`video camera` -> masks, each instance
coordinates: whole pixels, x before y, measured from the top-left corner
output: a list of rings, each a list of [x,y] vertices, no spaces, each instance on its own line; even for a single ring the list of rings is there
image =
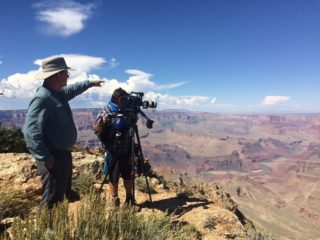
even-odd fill
[[[142,99],[144,95],[144,93],[142,92],[131,92],[128,97],[127,101],[126,108],[131,109],[140,109],[140,107],[145,108],[143,109],[151,108],[155,108],[157,107],[157,103],[153,101],[143,101]]]
[[[133,115],[133,119],[135,119],[136,118],[138,113],[139,113],[147,120],[146,123],[147,128],[152,128],[153,122],[153,120],[149,119],[146,115],[141,109],[141,107],[144,109],[151,108],[155,108],[157,107],[157,103],[153,101],[143,101],[144,92],[131,92],[128,97],[126,101],[126,105],[124,108],[125,115]]]

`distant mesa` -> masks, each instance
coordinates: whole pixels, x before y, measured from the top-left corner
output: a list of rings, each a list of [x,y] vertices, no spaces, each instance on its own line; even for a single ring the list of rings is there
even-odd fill
[[[279,157],[283,156],[288,155],[292,152],[293,148],[293,146],[276,139],[268,138],[270,139],[260,139],[256,141],[250,142],[245,142],[242,150],[242,154],[246,157],[244,158],[250,159],[254,162],[257,162],[270,160]]]

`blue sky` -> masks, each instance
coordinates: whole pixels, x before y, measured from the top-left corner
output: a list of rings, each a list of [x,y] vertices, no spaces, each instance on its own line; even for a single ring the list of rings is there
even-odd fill
[[[0,0],[0,91],[4,93],[0,98],[0,109],[25,109],[34,92],[43,82],[33,79],[43,58],[54,55],[63,55],[69,65],[77,70],[71,74],[70,83],[87,79],[102,79],[106,81],[102,88],[92,89],[71,102],[72,107],[101,107],[109,98],[113,90],[120,86],[129,91],[144,91],[146,99],[158,101],[160,110],[168,108],[227,113],[232,112],[246,113],[267,112],[320,112],[320,0],[125,0],[63,1],[40,1]]]

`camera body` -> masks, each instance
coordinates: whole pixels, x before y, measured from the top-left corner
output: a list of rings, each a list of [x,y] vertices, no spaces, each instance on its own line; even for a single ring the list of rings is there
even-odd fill
[[[125,108],[130,109],[140,109],[140,107],[145,108],[143,109],[151,108],[155,108],[157,107],[157,103],[152,101],[143,101],[144,92],[131,92],[129,95],[128,100],[127,98],[127,103]]]
[[[124,112],[126,116],[131,120],[128,121],[135,123],[136,123],[138,113],[139,113],[144,117],[147,119],[146,124],[147,128],[152,128],[153,120],[149,119],[142,111],[141,108],[145,109],[150,108],[155,108],[157,107],[157,103],[153,101],[143,101],[144,92],[131,92],[128,97],[126,102],[126,106],[124,108]]]

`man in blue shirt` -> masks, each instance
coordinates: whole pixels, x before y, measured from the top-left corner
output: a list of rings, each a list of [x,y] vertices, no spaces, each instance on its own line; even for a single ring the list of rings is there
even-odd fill
[[[44,79],[43,85],[39,87],[29,105],[23,131],[28,149],[36,160],[36,164],[41,175],[42,183],[42,200],[39,207],[42,207],[47,204],[50,209],[57,203],[63,201],[65,193],[68,199],[71,194],[72,168],[72,160],[71,151],[77,139],[77,132],[70,107],[68,101],[90,88],[94,86],[101,86],[102,81],[98,80],[81,82],[66,86],[69,75],[69,69],[63,57],[51,57],[42,61],[42,71],[35,76],[39,79]]]

